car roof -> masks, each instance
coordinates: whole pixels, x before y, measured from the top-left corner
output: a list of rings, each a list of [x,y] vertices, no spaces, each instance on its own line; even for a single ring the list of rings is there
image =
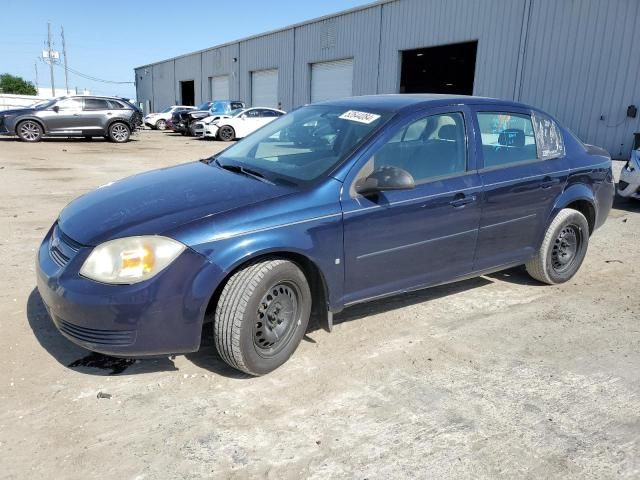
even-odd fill
[[[516,102],[486,97],[459,95],[435,94],[383,94],[379,95],[369,95],[350,97],[337,100],[333,100],[317,103],[317,105],[331,105],[354,109],[358,108],[389,112],[398,112],[402,110],[413,110],[422,107],[434,107],[452,105],[474,105],[478,104],[508,107],[531,108],[530,106]]]

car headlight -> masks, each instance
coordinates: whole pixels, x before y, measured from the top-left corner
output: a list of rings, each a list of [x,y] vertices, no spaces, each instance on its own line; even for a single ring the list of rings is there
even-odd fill
[[[187,248],[182,243],[166,237],[158,236],[137,236],[111,240],[96,246],[80,269],[80,274],[85,277],[99,282],[115,284],[133,284],[152,278],[174,261]]]

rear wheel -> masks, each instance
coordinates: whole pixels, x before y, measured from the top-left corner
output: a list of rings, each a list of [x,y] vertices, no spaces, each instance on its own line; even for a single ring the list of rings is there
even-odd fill
[[[16,132],[18,136],[22,141],[31,142],[37,142],[41,140],[43,134],[43,130],[41,126],[38,122],[31,120],[26,120],[21,122],[17,125]]]
[[[235,132],[233,128],[231,126],[225,125],[220,128],[218,132],[218,138],[223,141],[228,142],[234,140],[235,136]]]
[[[166,128],[166,121],[163,119],[159,119],[155,124],[155,128],[158,130],[165,130]]]
[[[527,271],[533,278],[548,284],[557,284],[565,282],[572,278],[581,266],[587,251],[589,240],[589,228],[587,220],[582,213],[572,209],[562,209],[551,223],[548,228],[541,246],[535,257],[526,264]]]
[[[128,141],[130,137],[131,132],[129,127],[125,124],[121,122],[116,122],[109,127],[109,139],[114,142],[119,143],[123,143]]]
[[[267,258],[250,264],[233,275],[224,287],[216,307],[214,322],[214,334],[217,350],[226,363],[237,369],[252,375],[262,375],[272,371],[287,361],[296,349],[306,331],[311,310],[312,299],[310,289],[304,273],[294,262],[276,258]]]

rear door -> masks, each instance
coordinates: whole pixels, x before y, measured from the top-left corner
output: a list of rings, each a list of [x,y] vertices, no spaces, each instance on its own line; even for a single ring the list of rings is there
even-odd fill
[[[442,282],[464,275],[472,270],[480,214],[479,197],[481,193],[481,182],[475,168],[474,148],[468,148],[466,126],[471,123],[469,112],[463,105],[452,109],[431,110],[417,114],[388,132],[363,156],[363,164],[346,180],[342,200],[344,215],[345,286],[345,303],[348,304],[382,295]],[[389,191],[366,197],[355,193],[354,183],[380,167],[395,166],[408,171],[414,178],[417,187],[409,190]]]
[[[114,115],[114,112],[110,103],[106,99],[84,98],[84,107],[81,116],[83,120],[82,128],[84,133],[91,134],[101,134],[105,128],[108,119]]]
[[[480,225],[474,271],[526,262],[534,253],[554,202],[566,183],[568,171],[563,150],[549,157],[543,154],[536,139],[533,114],[530,110],[514,108],[497,108],[493,106],[473,108],[480,156],[480,175],[483,185],[482,217]]]

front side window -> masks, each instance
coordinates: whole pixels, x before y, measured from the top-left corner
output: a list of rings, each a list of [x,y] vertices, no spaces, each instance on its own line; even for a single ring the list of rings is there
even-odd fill
[[[250,118],[256,118],[260,117],[260,111],[256,109],[251,109],[253,110],[249,110],[246,112],[246,116]]]
[[[536,141],[538,148],[538,157],[543,160],[558,158],[564,156],[565,152],[564,144],[560,130],[556,123],[547,116],[538,112],[534,112],[532,116]]]
[[[507,112],[478,112],[477,117],[480,129],[484,162],[484,168],[493,167],[535,160],[538,158],[536,142],[532,120],[530,115]]]
[[[61,110],[77,110],[82,109],[83,105],[82,99],[76,98],[67,98],[61,100],[56,103],[56,106]]]
[[[339,106],[325,105],[312,105],[300,108],[269,123],[255,133],[222,152],[215,158],[221,166],[240,166],[260,172],[269,179],[281,179],[297,183],[315,180],[341,162],[392,116],[389,112],[358,111]]]
[[[371,158],[363,170],[365,174],[383,167],[391,166],[401,168],[412,175],[416,184],[427,182],[434,178],[457,174],[466,171],[466,140],[464,120],[462,114],[456,112],[429,116],[413,122],[402,128],[382,147]]]

